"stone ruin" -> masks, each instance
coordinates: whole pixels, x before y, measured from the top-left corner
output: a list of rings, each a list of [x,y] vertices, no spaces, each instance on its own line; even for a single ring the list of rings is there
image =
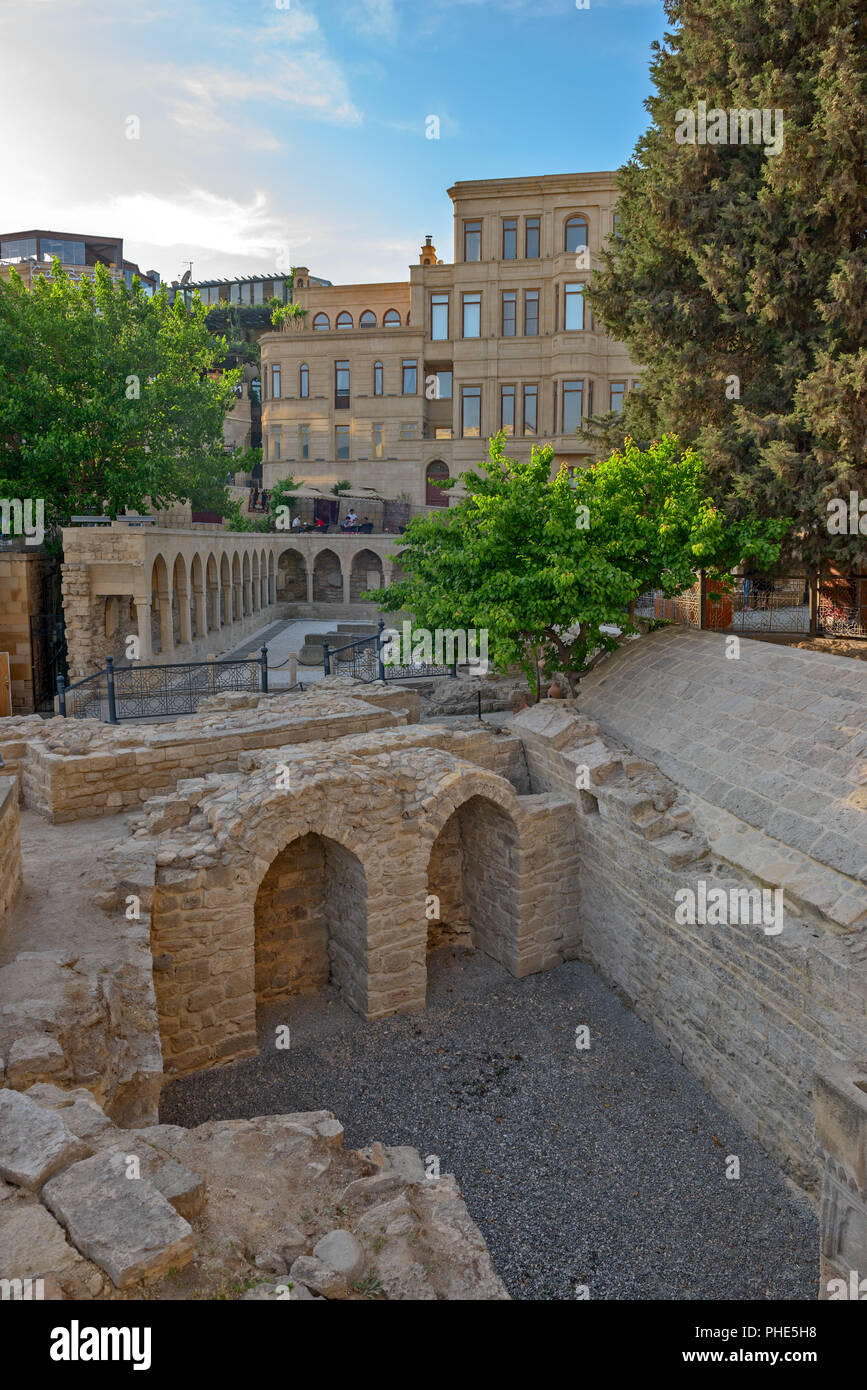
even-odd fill
[[[425,1215],[439,1188],[420,1177],[418,1154],[378,1149],[346,1155],[334,1142],[341,1126],[326,1112],[214,1124],[187,1131],[156,1123],[162,1080],[255,1054],[257,1008],[331,981],[364,1020],[425,1008],[428,951],[443,941],[467,941],[519,978],[575,958],[589,961],[821,1209],[821,1297],[832,1279],[867,1270],[867,706],[867,670],[859,663],[744,640],[740,663],[727,663],[722,636],[668,629],[629,645],[583,683],[580,702],[548,700],[509,716],[504,729],[471,719],[419,725],[417,692],[335,676],[302,696],[221,695],[174,724],[113,729],[84,722],[4,720],[0,748],[11,776],[0,790],[0,893],[12,939],[0,966],[0,1047],[7,1090],[0,1093],[0,1170],[17,1200],[0,1207],[44,1231],[77,1271],[58,1287],[110,1298],[198,1258],[201,1243],[175,1221],[224,1223],[219,1204],[224,1170],[244,1174],[244,1154],[287,1142],[299,1155],[298,1182],[368,1193],[344,1232],[314,1227],[253,1253],[253,1268],[294,1279],[307,1297],[360,1297],[373,1268],[369,1235],[396,1240],[378,1297],[505,1297],[500,1280],[470,1252],[485,1248],[450,1179],[444,1181],[477,1279],[410,1273],[409,1232],[427,1242],[435,1271],[437,1218]],[[26,813],[66,827],[60,834],[102,836],[81,916],[63,942],[32,939],[17,926],[19,795]],[[107,1247],[123,1239],[78,1227],[90,1181],[111,1182],[112,1164],[141,1141],[159,1154],[147,1175],[167,1238],[144,1273],[130,1251],[127,1277]],[[754,922],[682,923],[673,914],[678,893],[697,886],[782,895],[785,929],[773,935]],[[287,1226],[261,1169],[259,1201],[275,1229]],[[187,1196],[206,1183],[205,1207]],[[175,1177],[188,1195],[173,1203]],[[255,1296],[276,1297],[274,1280]]]

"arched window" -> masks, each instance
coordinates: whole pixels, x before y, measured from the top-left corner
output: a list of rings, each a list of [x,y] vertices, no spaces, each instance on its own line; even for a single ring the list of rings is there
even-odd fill
[[[361,316],[359,322],[359,326],[362,328],[376,327],[376,314],[372,311],[364,311]]]
[[[448,492],[434,484],[446,481],[450,478],[448,466],[441,460],[436,460],[428,464],[426,471],[426,505],[431,506],[449,506]]]
[[[342,311],[338,316],[336,322],[336,329],[351,329],[353,326],[353,320],[351,314],[346,311]]]
[[[399,313],[393,309],[389,309],[386,313],[383,319],[383,326],[401,326],[401,321]]]
[[[374,365],[374,396],[382,396],[383,392],[383,366],[381,362],[377,361]]]
[[[572,216],[565,222],[565,252],[575,252],[580,248],[588,245],[588,233],[587,220],[582,216]]]
[[[314,317],[312,326],[314,330],[328,330],[330,327],[329,317],[324,313],[319,312]]]
[[[307,364],[301,364],[299,371],[299,398],[309,398],[309,370]]]

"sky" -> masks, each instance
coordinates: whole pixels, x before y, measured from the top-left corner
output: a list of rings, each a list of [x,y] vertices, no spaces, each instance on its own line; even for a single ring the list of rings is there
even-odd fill
[[[582,10],[571,0],[178,0],[0,0],[0,128],[3,132],[0,232],[37,228],[124,237],[125,257],[171,281],[192,264],[193,279],[263,273],[300,264],[333,283],[404,280],[426,234],[431,234],[442,260],[452,261],[453,222],[447,187],[459,180],[614,169],[627,160],[646,123],[650,46],[667,28],[661,0],[592,0]]]

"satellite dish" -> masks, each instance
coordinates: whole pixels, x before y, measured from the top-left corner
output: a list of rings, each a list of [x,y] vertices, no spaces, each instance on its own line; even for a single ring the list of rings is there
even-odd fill
[[[191,269],[187,269],[184,273],[181,280],[181,285],[186,285],[190,281],[191,277]]]

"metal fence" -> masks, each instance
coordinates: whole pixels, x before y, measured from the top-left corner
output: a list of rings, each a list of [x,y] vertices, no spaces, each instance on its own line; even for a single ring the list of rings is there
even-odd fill
[[[338,648],[330,647],[327,641],[323,643],[324,670],[326,676],[332,673],[332,660],[337,659],[341,663],[342,673],[369,683],[377,680],[396,681],[434,677],[457,677],[457,659],[450,665],[437,665],[430,663],[418,663],[406,665],[386,664],[382,656],[384,620],[380,619],[377,632],[345,644]]]
[[[841,637],[867,638],[867,574],[856,575],[820,577],[818,589],[818,620],[821,631],[826,635]]]
[[[716,588],[710,581],[699,583],[683,594],[668,598],[660,589],[639,595],[635,608],[636,617],[661,619],[693,627],[734,632],[747,636],[771,634],[809,636],[811,632],[810,588],[814,584],[816,612],[812,630],[821,635],[844,637],[867,638],[867,574],[822,576],[818,581],[803,572],[786,576],[752,575],[732,576],[726,589]]]
[[[61,676],[58,680],[58,701],[60,715],[73,718],[94,718],[113,723],[135,719],[148,719],[194,713],[200,700],[206,696],[231,691],[268,693],[267,647],[263,647],[258,658],[158,665],[133,665],[116,668],[109,656],[105,669],[68,687]]]

